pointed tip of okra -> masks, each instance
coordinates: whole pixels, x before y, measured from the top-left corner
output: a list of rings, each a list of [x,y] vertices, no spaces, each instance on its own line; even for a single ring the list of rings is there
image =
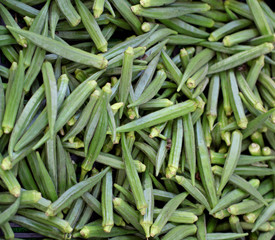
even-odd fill
[[[209,127],[212,132],[213,128],[216,118],[216,116],[212,115],[208,115],[207,118],[209,123]]]

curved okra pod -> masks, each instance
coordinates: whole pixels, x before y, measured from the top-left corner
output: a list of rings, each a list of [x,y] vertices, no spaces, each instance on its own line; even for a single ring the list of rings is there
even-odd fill
[[[185,150],[186,160],[188,163],[191,176],[192,185],[194,186],[195,184],[196,163],[196,157],[195,140],[195,136],[193,124],[191,115],[190,113],[184,116],[183,116],[184,136],[184,142]]]
[[[21,97],[23,93],[24,74],[24,70],[23,61],[24,61],[23,57],[23,53],[24,52],[20,51],[18,65],[18,67],[15,74],[13,84],[12,82],[12,87],[9,94],[9,98],[7,101],[5,109],[5,113],[3,118],[2,125],[4,132],[7,134],[11,132],[14,126],[16,119],[16,115],[17,115],[20,103]]]
[[[49,0],[48,0],[35,18],[29,29],[30,32],[32,32],[40,34],[45,25],[48,26],[48,25],[49,24],[44,22],[48,20],[48,10],[50,2]],[[25,66],[29,66],[32,60],[32,57],[35,50],[35,44],[31,43],[28,43],[28,46],[25,53],[24,54],[24,64]]]
[[[142,34],[141,25],[141,23],[139,19],[131,10],[131,5],[125,0],[111,0],[115,7],[122,16],[129,24],[132,28],[138,35]]]
[[[83,23],[90,36],[94,42],[96,46],[100,51],[105,52],[107,51],[107,44],[108,44],[99,27],[94,17],[87,7],[80,1],[82,0],[77,0],[76,3],[77,8],[79,12]]]
[[[71,2],[72,1],[66,0],[57,0],[56,3],[57,3],[60,10],[64,15],[69,23],[73,26],[77,26],[80,22],[81,21],[81,17],[79,15],[76,11]]]
[[[8,147],[9,155],[12,156],[13,154],[14,147],[18,140],[22,135],[22,134],[33,119],[35,115],[39,109],[41,102],[44,100],[45,96],[45,88],[43,84],[33,95],[25,106],[22,112],[18,118],[10,137],[9,145]]]
[[[130,90],[130,88],[132,77],[132,71],[134,56],[134,52],[132,47],[129,47],[124,53],[123,63],[122,68],[121,77],[119,87],[119,101],[124,103],[124,105],[120,108],[119,113],[120,118],[121,118],[123,113],[124,107],[128,98]]]
[[[230,69],[231,69],[244,63],[248,61],[256,58],[264,54],[266,54],[272,51],[274,47],[273,44],[267,43],[265,43],[260,45],[244,51],[237,53],[210,66],[208,74],[212,74],[218,72],[224,71]]]
[[[246,116],[244,112],[244,110],[241,99],[238,93],[239,93],[237,82],[234,71],[230,69],[229,74],[229,89],[230,101],[233,112],[238,125],[240,128],[244,129],[247,127],[248,121]]]
[[[177,90],[178,92],[182,87],[183,85],[189,78],[191,76],[203,66],[207,63],[213,58],[215,54],[214,51],[213,51],[209,49],[205,49],[201,51],[201,52],[191,59],[190,60],[183,75],[180,83]]]
[[[245,42],[249,40],[258,36],[258,31],[256,29],[252,28],[253,29],[249,29],[234,33],[235,34],[227,35],[228,36],[224,37],[223,42],[224,46],[229,47],[236,45],[240,43]]]
[[[178,175],[175,177],[178,184],[184,187],[185,190],[193,197],[198,201],[209,211],[211,210],[211,208],[206,198],[202,192],[199,189],[192,185],[190,181],[186,178],[182,176],[178,176]]]
[[[232,21],[228,23],[220,28],[219,28],[210,34],[210,37],[207,39],[210,41],[217,41],[224,37],[225,36],[229,34],[244,28],[250,25],[251,23],[251,21],[246,19],[237,19],[239,20]]]
[[[213,130],[214,123],[216,119],[217,115],[217,108],[220,86],[220,80],[219,75],[215,74],[212,78],[211,77],[210,84],[208,92],[208,101],[206,105],[206,114],[209,122],[209,126],[211,131]]]
[[[196,73],[187,80],[186,85],[191,89],[196,88],[196,87],[206,76],[208,72],[208,64],[205,64],[205,66],[201,67]],[[188,64],[187,62],[186,67]],[[180,52],[183,53],[183,51]]]
[[[153,237],[159,233],[160,233],[164,226],[167,222],[171,216],[172,214],[177,208],[184,200],[187,197],[188,193],[184,193],[186,192],[179,194],[172,199],[165,205],[155,221],[151,227],[151,231],[150,233],[151,237]]]
[[[113,192],[112,190],[113,186],[112,176],[112,172],[113,171],[109,170],[104,177],[102,183],[102,197],[101,195],[102,201],[102,218],[103,216],[102,224],[103,230],[106,232],[111,232],[112,229],[114,224],[113,210],[113,206],[112,202]]]
[[[199,170],[203,185],[206,192],[207,197],[211,207],[213,208],[217,203],[218,201],[214,184],[214,179],[211,168],[209,156],[207,148],[205,141],[202,127],[201,122],[199,119],[196,124],[196,140],[198,148],[197,155],[198,168]]]
[[[122,134],[122,149],[123,157],[125,165],[125,169],[127,174],[127,178],[129,182],[137,205],[137,208],[140,212],[143,216],[146,212],[147,204],[144,195],[140,179],[139,178],[138,174],[133,162],[131,154],[127,145],[125,134]]]
[[[108,167],[101,172],[83,181],[76,184],[67,190],[54,202],[49,206],[46,212],[47,217],[48,216],[54,216],[70,205],[72,202],[81,196],[90,189],[101,180],[110,168]]]
[[[187,101],[177,104],[174,105],[170,107],[156,111],[129,123],[124,125],[117,128],[117,132],[124,132],[137,130],[153,126],[179,117],[189,113],[195,111],[196,107],[196,103],[195,102],[191,100],[187,100]]]
[[[143,8],[140,4],[132,6],[131,9],[135,14],[139,16],[146,17],[154,19],[168,19],[175,18],[181,16],[185,14],[201,12],[209,11],[210,7],[208,4],[202,3],[186,3],[182,6],[175,6],[171,5],[167,7],[160,7],[156,8],[152,7],[148,8]]]
[[[47,62],[45,62],[42,66],[42,72],[45,89],[46,100],[47,104],[46,104],[49,127],[50,137],[53,138],[54,136],[54,131],[57,114],[58,107],[57,106],[57,85],[53,70],[51,63]]]
[[[193,224],[191,225],[183,225],[177,226],[172,229],[166,234],[162,237],[162,240],[176,240],[187,239],[188,236],[192,236],[193,235],[197,232],[197,228],[195,224],[194,226]]]
[[[7,26],[9,27],[7,27],[10,31],[19,33],[20,35],[24,36],[38,46],[48,51],[59,55],[70,60],[78,62],[86,65],[90,65],[96,68],[103,69],[107,67],[108,63],[108,62],[103,56],[92,54],[76,48],[65,44],[59,41],[51,39],[52,38],[45,37],[35,33],[24,30],[22,30],[11,27]]]
[[[181,118],[179,118],[174,121],[174,123],[172,133],[171,145],[172,144],[170,151],[168,163],[166,170],[166,176],[167,178],[171,178],[174,176],[175,176],[179,166],[181,154],[183,154],[185,153],[182,153],[183,137],[183,123]]]
[[[134,107],[145,103],[152,99],[157,93],[160,89],[162,85],[166,79],[166,74],[164,70],[158,70],[155,77],[152,81],[147,87],[137,100],[132,103],[127,106],[129,107]]]
[[[96,81],[86,81],[88,82],[84,82],[77,87],[69,96],[64,102],[60,108],[56,122],[55,127],[55,133],[56,133],[67,123],[88,97],[94,90],[97,84]],[[33,149],[36,149],[44,143],[50,138],[50,136],[49,132],[46,132],[44,136],[40,140],[34,147]]]
[[[262,68],[263,68],[264,64],[264,55],[261,56],[253,61],[249,71],[247,77],[246,76],[247,83],[251,89],[252,90],[253,90],[258,78]]]
[[[57,25],[60,17],[60,11],[58,6],[56,2],[55,1],[51,3],[51,6],[49,12],[49,21],[51,36],[54,40],[55,37],[55,34]]]
[[[97,126],[95,130],[94,135],[89,146],[87,153],[87,155],[84,161],[81,166],[82,172],[81,170],[81,175],[80,179],[82,180],[86,174],[86,173],[92,169],[93,165],[101,150],[103,146],[104,142],[106,138],[106,134],[108,125],[107,106],[111,92],[110,83],[107,83],[103,88],[103,93],[102,110],[99,121],[98,120]],[[101,135],[104,133],[104,136]]]
[[[263,9],[262,9],[260,4],[255,0],[248,0],[247,3],[249,7],[253,17],[255,23],[259,31],[262,35],[272,34],[273,33],[270,28],[268,22],[267,18],[264,13]]]
[[[6,25],[13,26],[15,28],[20,29],[19,25],[17,23],[14,19],[13,17],[5,7],[0,3],[0,16],[1,16],[3,20]],[[27,42],[25,38],[17,33],[13,33],[12,31],[13,38],[14,37],[18,43],[19,44],[24,47],[27,47]]]
[[[242,139],[242,135],[240,131],[237,130],[233,132],[232,137],[232,141],[231,146],[227,155],[225,162],[221,179],[217,193],[219,195],[220,195],[222,191],[230,177],[233,173],[237,165],[238,160],[240,156],[241,150]]]
[[[247,100],[253,107],[262,112],[266,112],[266,111],[262,104],[257,97],[258,96],[255,96],[244,77],[239,71],[237,71],[236,76],[237,81],[240,88],[240,89],[244,95],[247,99]]]
[[[139,232],[144,233],[143,229],[139,222],[139,216],[138,212],[122,199],[120,198],[114,198],[113,200],[113,204],[115,209],[123,218],[126,222],[131,224],[135,228],[139,231]]]

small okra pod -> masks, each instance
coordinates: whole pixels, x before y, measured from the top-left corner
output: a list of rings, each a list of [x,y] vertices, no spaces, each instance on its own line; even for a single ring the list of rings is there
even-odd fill
[[[144,193],[145,199],[147,203],[147,208],[145,214],[141,217],[140,222],[140,223],[144,230],[146,237],[150,237],[150,228],[153,223],[154,209],[154,200],[153,189],[152,180],[149,174],[150,170],[150,166],[152,166],[148,160],[146,160],[146,172],[144,173],[143,180]],[[151,170],[153,170],[152,167]]]
[[[140,4],[144,7],[152,7],[159,6],[168,5],[175,2],[175,0],[160,0],[162,1],[154,0],[144,0],[140,1]]]
[[[206,223],[206,219],[204,214],[200,215],[196,224],[197,228],[197,233],[196,235],[198,240],[205,240],[207,239],[206,235],[207,235]]]
[[[195,74],[188,79],[186,83],[187,87],[191,89],[196,88],[196,87],[199,83],[204,80],[206,76],[208,71],[208,64],[205,64],[205,66],[201,67]]]
[[[15,74],[13,84],[12,82],[12,87],[9,94],[9,99],[7,99],[6,107],[5,108],[5,112],[2,123],[3,131],[7,134],[11,132],[14,126],[16,119],[16,115],[17,115],[20,103],[21,97],[23,93],[24,72],[23,59],[23,53],[21,50],[20,52],[18,64],[18,67]]]
[[[192,224],[193,225],[183,225],[177,226],[172,229],[166,234],[162,237],[162,240],[176,240],[187,239],[188,236],[192,236],[192,235],[196,234],[197,230],[197,229],[196,225]]]
[[[55,34],[57,25],[60,18],[60,11],[58,6],[56,2],[55,1],[51,3],[51,6],[49,12],[49,21],[51,36],[54,40],[55,37]]]
[[[25,159],[24,159],[19,162],[18,176],[20,180],[22,187],[28,190],[37,190],[38,192],[38,188],[36,183],[29,168],[29,167],[26,162]]]
[[[189,100],[186,101],[178,104],[156,111],[138,119],[124,125],[117,128],[117,132],[121,132],[132,131],[141,129],[153,126],[179,117],[189,113],[195,111],[196,107],[197,107],[195,101]]]
[[[111,0],[111,1],[115,7],[122,16],[129,24],[136,34],[141,35],[142,33],[141,27],[141,23],[138,17],[133,13],[131,9],[131,5],[125,0]]]
[[[251,21],[246,19],[237,19],[239,20],[232,21],[228,23],[220,28],[219,28],[210,34],[210,36],[208,39],[208,40],[214,42],[212,41],[217,41],[224,37],[225,36],[229,34],[244,28],[250,25],[251,23]]]
[[[227,155],[224,166],[223,171],[221,178],[220,184],[217,193],[220,196],[223,189],[227,183],[230,177],[233,173],[236,167],[240,156],[241,150],[242,139],[242,135],[240,131],[237,130],[233,132],[232,137],[232,141],[231,146]]]
[[[127,106],[129,107],[134,107],[145,103],[152,99],[158,92],[166,79],[166,74],[164,70],[158,70],[155,77],[149,85],[140,96],[139,98],[132,103]]]
[[[22,134],[26,129],[33,119],[39,109],[41,102],[44,100],[45,96],[45,89],[43,84],[32,96],[27,103],[22,111],[22,112],[18,118],[15,125],[10,137],[9,145],[8,147],[9,155],[12,156],[13,154],[14,147],[18,140],[22,135]]]
[[[247,99],[250,104],[258,110],[262,112],[266,112],[266,111],[262,104],[257,97],[258,96],[255,96],[247,82],[244,78],[244,76],[238,71],[237,70],[236,77],[237,81],[240,88],[242,92]]]
[[[138,212],[122,199],[120,198],[114,198],[113,200],[113,204],[115,209],[123,218],[127,223],[129,223],[140,232],[143,233],[145,232],[139,222],[139,216]]]
[[[13,222],[21,226],[34,232],[42,234],[44,236],[48,237],[52,239],[58,239],[56,240],[62,239],[64,238],[64,234],[62,233],[57,229],[51,226],[47,225],[43,224],[45,223],[40,223],[31,219],[22,216],[16,215],[13,217],[12,218],[12,222]]]
[[[228,14],[218,10],[210,10],[206,12],[203,12],[202,15],[203,15],[214,20],[216,22],[229,22],[230,20],[230,16],[229,18]]]
[[[191,76],[203,66],[207,63],[213,58],[215,54],[214,51],[213,51],[209,49],[205,49],[201,51],[201,52],[191,59],[190,60],[183,75],[180,83],[177,90],[178,92],[182,87],[183,85],[189,78]]]
[[[107,44],[108,44],[99,27],[94,17],[87,7],[80,1],[82,0],[77,0],[76,3],[77,8],[79,12],[83,23],[90,36],[94,42],[97,48],[98,49],[103,52],[106,52],[107,50]]]
[[[55,128],[55,133],[56,133],[67,123],[88,97],[94,90],[97,84],[96,81],[86,81],[88,82],[84,82],[77,87],[66,99],[62,105],[60,109],[59,114],[56,121]],[[33,149],[37,149],[39,147],[44,143],[50,138],[50,136],[49,132],[46,132],[45,134],[33,148]]]
[[[80,216],[83,212],[84,207],[85,203],[83,199],[81,197],[74,202],[68,212],[66,218],[65,216],[65,221],[73,228],[75,228],[76,223],[77,223]]]
[[[214,26],[215,22],[210,18],[204,16],[193,14],[187,14],[179,17],[179,18],[188,23],[196,25],[203,27],[212,28]]]
[[[3,170],[0,166],[0,176],[5,185],[11,194],[15,196],[16,197],[20,197],[21,187],[16,178],[12,172],[11,170]],[[0,162],[1,164],[3,159],[1,153],[0,155]]]
[[[182,149],[183,141],[183,125],[182,118],[179,118],[174,121],[173,126],[171,143],[172,145],[170,150],[168,164],[166,170],[166,176],[167,178],[171,178],[174,176],[175,176],[179,166]],[[187,115],[190,116],[190,113]]]
[[[207,4],[201,3],[186,3],[182,6],[175,6],[171,5],[167,7],[159,7],[155,8],[153,7],[147,8],[143,8],[140,4],[132,6],[131,9],[133,13],[139,16],[155,19],[167,19],[176,18],[182,15],[190,13],[204,12],[209,10],[210,8],[211,7]]]
[[[10,31],[19,33],[19,34],[24,36],[38,46],[50,52],[55,53],[61,56],[70,60],[78,62],[83,64],[92,66],[96,68],[103,69],[107,67],[108,62],[103,56],[90,53],[74,47],[72,47],[61,42],[35,33],[10,27],[9,26],[7,27]]]
[[[275,213],[275,201],[273,200],[269,205],[269,206],[265,208],[256,221],[256,222],[252,230],[252,232],[256,231],[261,225],[268,221],[271,216]]]
[[[210,214],[212,214],[219,211],[224,209],[232,205],[232,204],[240,202],[240,201],[248,196],[248,194],[244,191],[240,189],[235,189],[224,196],[219,200],[217,204],[210,212]],[[248,182],[255,188],[258,188],[259,184],[260,183],[258,179],[252,179]]]
[[[114,224],[113,214],[112,193],[113,184],[112,183],[112,172],[110,169],[106,174],[103,179],[102,186],[102,197],[101,195],[102,201],[102,218],[103,216],[102,224],[103,230],[106,232],[111,232],[111,230]]]
[[[4,55],[11,63],[16,62],[18,61],[18,57],[19,57],[17,52],[14,48],[13,46],[9,45],[7,46],[3,46],[2,45],[1,50]]]
[[[123,63],[122,68],[121,77],[119,87],[119,101],[124,103],[124,105],[120,108],[119,113],[120,118],[121,118],[123,113],[124,107],[128,98],[130,90],[130,87],[132,79],[132,71],[134,56],[134,52],[132,47],[129,47],[124,53]]]
[[[5,95],[3,83],[1,77],[0,78],[0,137],[1,137],[3,133],[2,126],[2,122],[4,114],[5,106]]]
[[[162,229],[167,222],[171,216],[172,214],[177,208],[184,200],[187,196],[189,194],[185,192],[177,195],[166,204],[163,208],[155,221],[151,227],[151,231],[150,233],[151,237],[153,237],[159,233],[160,233]]]
[[[47,217],[48,216],[54,216],[70,205],[72,202],[81,196],[90,189],[101,180],[110,168],[108,167],[101,172],[83,181],[76,184],[67,190],[54,202],[49,206],[46,212]]]
[[[185,224],[191,224],[197,221],[198,219],[198,217],[192,212],[185,211],[181,210],[175,210],[172,215],[169,219],[170,222]],[[154,217],[156,218],[158,216],[161,211],[161,209],[156,209],[155,207],[154,212]]]
[[[258,78],[259,83],[264,86],[273,97],[274,99],[275,97],[275,85],[274,80],[269,77],[268,75],[263,72],[261,72],[259,76],[259,80]]]
[[[199,189],[192,185],[190,181],[186,178],[182,176],[178,176],[178,175],[175,177],[178,184],[184,187],[185,190],[193,197],[198,201],[209,211],[211,210],[211,208],[206,198],[202,192]]]
[[[104,10],[104,6],[105,0],[95,0],[93,6],[93,10],[94,16],[95,18],[99,18],[101,14],[102,14]]]
[[[223,42],[224,46],[229,47],[236,45],[240,43],[245,42],[249,40],[258,36],[258,31],[256,29],[252,28],[252,29],[243,30],[239,32],[234,33],[225,37],[224,36]]]
[[[208,101],[206,105],[206,113],[209,123],[210,130],[212,131],[214,123],[216,119],[217,115],[217,108],[219,92],[220,84],[220,80],[219,75],[215,74],[212,78],[211,77],[210,84],[208,92]]]
[[[244,222],[251,223],[255,223],[255,222],[261,213],[264,209],[264,207],[262,207],[254,211],[251,211],[243,216],[243,219],[246,221]]]
[[[67,180],[66,161],[66,153],[61,141],[59,137],[60,136],[56,136],[56,161],[58,172],[57,179],[57,183],[58,189],[57,187],[58,196],[60,196],[66,191],[67,187]]]
[[[103,146],[104,142],[106,138],[106,134],[108,125],[107,106],[111,92],[110,83],[107,83],[103,88],[102,113],[101,111],[100,116],[100,118],[97,124],[97,126],[95,130],[94,135],[88,149],[86,157],[84,161],[81,166],[82,172],[81,170],[81,175],[80,179],[82,180],[86,174],[86,173],[92,169],[93,165],[101,150]],[[104,138],[102,135],[104,132]]]
[[[114,227],[113,230],[109,233],[104,232],[101,226],[91,226],[88,224],[81,229],[80,234],[82,238],[88,239],[92,238],[101,239],[102,237],[104,238],[113,239],[112,237],[120,236],[119,237],[120,240],[121,238],[121,236],[137,233],[136,232],[135,230],[126,229],[122,228]],[[79,238],[78,237],[79,233],[77,233],[72,236]]]
[[[230,103],[236,120],[239,127],[243,129],[244,129],[247,127],[248,121],[246,116],[244,112],[244,110],[241,99],[239,95],[239,92],[236,78],[235,74],[233,70],[230,70],[229,73],[229,87]]]
[[[272,51],[274,47],[273,48],[273,44],[269,43],[265,43],[260,45],[244,51],[237,53],[210,66],[208,74],[212,74],[218,72],[224,71],[230,69],[231,69],[244,63],[251,60],[256,58],[264,54],[266,54]]]
[[[253,90],[255,85],[257,81],[262,68],[263,68],[264,64],[264,55],[263,55],[258,58],[254,60],[253,61],[249,71],[247,77],[246,76],[247,83],[252,90]]]
[[[209,33],[191,25],[177,18],[172,18],[174,19],[160,19],[160,22],[171,29],[175,30],[176,31],[181,34],[187,35],[193,37],[206,39],[209,35]]]
[[[81,19],[81,18],[77,12],[76,11],[71,2],[72,1],[66,0],[57,0],[57,3],[60,10],[64,15],[69,23],[74,27],[78,25],[80,23]]]
[[[208,233],[207,236],[207,240],[225,240],[229,239],[227,240],[236,239],[240,239],[240,238],[248,236],[248,233]]]
[[[19,196],[9,207],[2,212],[0,210],[0,226],[1,226],[10,220],[16,213],[19,207],[21,199],[21,196]]]
[[[156,175],[157,177],[159,173],[167,155],[168,149],[169,151],[168,141],[171,142],[172,129],[173,123],[172,121],[169,121],[166,126],[164,131],[164,135],[166,139],[162,139],[160,143],[159,150],[158,148],[157,154],[155,160],[156,171]]]
[[[263,35],[271,34],[274,32],[272,32],[268,23],[268,20],[264,13],[263,9],[262,9],[260,4],[255,0],[248,0],[247,3],[249,7],[253,17],[255,23],[258,29],[262,36]]]
[[[42,224],[49,225],[57,228],[64,233],[71,233],[73,229],[71,227],[68,222],[64,220],[57,217],[49,217],[44,214],[45,213],[36,210],[28,209],[20,209],[18,212],[18,214],[25,217],[33,220],[38,222]]]
[[[40,34],[45,25],[48,26],[48,23],[45,23],[45,21],[48,21],[48,10],[50,2],[51,1],[47,1],[43,7],[40,11],[38,15],[36,16],[29,29],[30,32],[34,32]],[[35,44],[31,43],[28,43],[28,48],[27,48],[25,53],[24,54],[24,64],[25,66],[29,66],[32,60],[32,57],[36,47]]]
[[[173,105],[173,102],[168,99],[164,98],[166,99],[156,99],[150,100],[146,103],[140,105],[139,108],[142,110],[150,110],[163,108],[168,107]],[[169,90],[168,88],[167,90]]]
[[[195,184],[196,163],[196,159],[195,140],[195,136],[193,124],[191,114],[189,113],[183,117],[184,135],[184,144],[185,148],[186,160],[188,163],[191,176],[192,185],[194,186]]]
[[[134,164],[131,154],[127,145],[125,134],[122,134],[122,150],[123,158],[125,165],[125,169],[127,174],[127,178],[129,182],[137,205],[137,208],[140,212],[143,216],[146,212],[147,204],[144,195],[142,187],[141,182]]]
[[[64,137],[62,140],[63,142],[68,140],[72,137],[77,135],[78,133],[82,131],[85,126],[86,126],[88,122],[95,105],[100,96],[100,92],[97,90],[95,90],[90,97],[90,99],[88,103],[83,110],[80,117],[76,123],[68,132]]]
[[[230,214],[234,215],[238,215],[247,214],[251,213],[263,207],[265,205],[254,200],[249,200],[247,199],[239,203],[234,204],[228,207],[227,210]]]
[[[216,192],[214,181],[214,179],[211,168],[210,160],[207,147],[206,145],[202,127],[201,122],[199,119],[196,124],[196,140],[198,148],[197,155],[198,168],[199,170],[202,181],[204,188],[206,191],[207,198],[209,202],[211,207],[213,208],[217,203],[218,202]]]
[[[42,66],[42,70],[43,80],[45,88],[46,99],[47,105],[46,103],[49,126],[50,136],[52,139],[54,135],[54,129],[57,116],[57,85],[53,70],[51,63],[47,62],[45,62]]]
[[[182,76],[182,74],[180,70],[169,56],[165,51],[162,51],[161,54],[162,59],[166,68],[168,71],[172,76],[172,78],[177,84],[178,85],[180,84]],[[181,90],[186,96],[190,98],[192,97],[192,92],[191,94],[190,88],[189,90],[185,84],[184,84],[181,89]]]
[[[5,7],[1,4],[0,5],[0,15],[6,25],[12,26],[18,29],[20,29],[19,25],[17,23],[14,19],[13,17]],[[22,47],[27,47],[27,42],[25,38],[17,33],[14,33],[12,32],[13,37],[15,38],[19,45],[24,46]]]

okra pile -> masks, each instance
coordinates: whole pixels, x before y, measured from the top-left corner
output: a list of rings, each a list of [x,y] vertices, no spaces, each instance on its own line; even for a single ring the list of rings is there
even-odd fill
[[[0,79],[0,239],[19,239],[13,228],[19,226],[48,239],[84,239],[137,240],[141,239],[172,240],[206,240],[247,239],[271,240],[275,231],[275,14],[266,2],[255,0],[238,1],[234,0],[64,0],[0,0],[0,52],[1,56]]]

